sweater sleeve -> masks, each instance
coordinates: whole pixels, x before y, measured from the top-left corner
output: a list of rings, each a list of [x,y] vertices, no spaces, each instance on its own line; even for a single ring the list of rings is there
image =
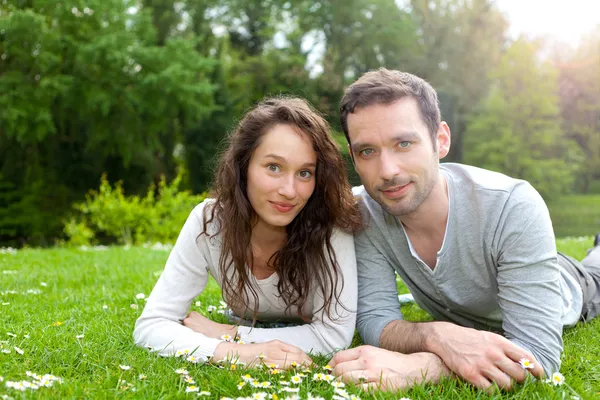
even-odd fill
[[[214,354],[216,348],[223,340],[208,337],[183,326],[181,322],[186,316],[192,302],[206,287],[208,280],[208,263],[197,242],[198,235],[202,232],[204,201],[194,209],[186,221],[170,254],[163,272],[148,298],[146,305],[141,315],[136,322],[133,335],[135,343],[141,346],[147,346],[165,356],[174,355],[179,351],[188,351],[201,361],[205,361]]]
[[[365,344],[379,347],[380,337],[384,329],[390,322],[403,319],[398,298],[398,290],[395,271],[387,258],[373,243],[369,235],[369,226],[366,229],[355,236],[355,242],[357,258],[358,292],[358,303],[357,328]]]
[[[332,237],[332,245],[343,279],[343,287],[339,294],[339,304],[334,299],[331,305],[331,312],[333,319],[329,318],[323,307],[324,301],[320,293],[316,293],[313,302],[313,318],[311,324],[280,328],[251,328],[240,325],[238,332],[244,341],[263,342],[274,340],[278,340],[298,346],[305,352],[320,353],[324,354],[348,347],[351,343],[354,333],[356,318],[357,285],[356,278],[356,260],[354,248],[353,236],[337,230]]]
[[[542,365],[547,375],[559,370],[562,347],[562,300],[560,288],[560,273],[552,225],[546,205],[539,194],[526,182],[514,188],[503,210],[496,234],[496,243],[498,262],[498,297],[503,316],[502,328],[507,339],[530,352]]]

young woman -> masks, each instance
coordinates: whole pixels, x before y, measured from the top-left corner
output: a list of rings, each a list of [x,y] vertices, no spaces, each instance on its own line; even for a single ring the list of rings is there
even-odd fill
[[[251,363],[258,358],[284,366],[293,362],[310,363],[307,352],[326,353],[349,346],[354,333],[357,292],[355,255],[352,233],[359,228],[361,218],[352,196],[341,156],[329,133],[329,127],[322,117],[300,98],[270,98],[246,113],[231,137],[229,147],[221,156],[215,176],[214,199],[207,199],[194,209],[185,224],[141,316],[137,320],[134,333],[135,342],[166,355],[187,351],[200,361],[238,356],[241,362]],[[277,328],[260,328],[216,323],[195,312],[188,314],[191,303],[205,288],[210,273],[222,288],[223,299],[240,319],[263,322],[278,321],[290,325]],[[224,335],[239,335],[246,344],[233,343],[222,340]]]

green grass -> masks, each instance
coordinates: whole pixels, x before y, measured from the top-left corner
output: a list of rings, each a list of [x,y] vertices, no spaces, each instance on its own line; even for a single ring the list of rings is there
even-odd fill
[[[135,346],[132,341],[133,325],[145,302],[136,299],[136,293],[149,294],[169,253],[138,247],[130,248],[116,247],[101,251],[84,251],[76,249],[21,250],[14,254],[0,254],[0,340],[4,349],[11,349],[10,354],[0,353],[0,375],[5,379],[0,385],[0,399],[4,394],[16,398],[55,398],[60,399],[83,398],[143,398],[160,399],[197,397],[185,392],[186,384],[174,370],[185,367],[201,389],[211,392],[210,398],[249,396],[253,390],[247,386],[241,391],[236,388],[242,374],[248,373],[260,380],[270,380],[275,387],[264,391],[270,394],[278,391],[280,379],[290,380],[291,372],[273,376],[257,369],[232,371],[209,365],[192,365],[180,359],[159,357]],[[531,381],[509,393],[484,394],[461,382],[449,379],[437,385],[423,385],[402,393],[382,393],[368,394],[348,386],[347,391],[363,398],[396,399],[403,396],[413,399],[443,398],[452,399],[508,398],[513,399],[570,399],[575,392],[581,398],[598,398],[600,394],[600,320],[566,330],[562,371],[568,384],[560,387]],[[42,374],[52,374],[63,378],[63,383],[34,391],[19,392],[5,386],[6,381],[27,380],[26,371]],[[300,397],[305,398],[308,392],[331,399],[332,388],[324,382],[314,382],[308,375],[301,385]],[[569,239],[558,242],[560,249],[580,259],[591,242],[587,240]],[[201,306],[193,308],[204,312],[209,304],[219,304],[220,290],[212,281],[200,298]],[[406,317],[411,320],[428,320],[428,316],[414,304],[402,307]],[[323,366],[327,359],[319,356],[317,363]],[[22,356],[14,350],[15,345],[25,352]],[[120,365],[131,366],[129,371],[120,370]],[[143,380],[138,379],[140,373],[148,377]],[[131,308],[131,304],[139,304],[137,309]],[[407,289],[400,283],[401,292]],[[81,340],[75,336],[84,334]],[[279,393],[281,399],[286,393]]]
[[[571,236],[576,237],[594,235],[600,231],[600,194],[596,195],[577,195],[565,196],[548,203],[556,237],[567,237]]]

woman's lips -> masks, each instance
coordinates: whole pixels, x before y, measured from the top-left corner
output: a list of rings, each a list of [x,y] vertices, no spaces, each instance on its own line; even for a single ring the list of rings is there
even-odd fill
[[[272,206],[278,211],[284,213],[286,213],[290,211],[294,208],[294,205],[289,203],[279,202],[275,202],[271,201]]]

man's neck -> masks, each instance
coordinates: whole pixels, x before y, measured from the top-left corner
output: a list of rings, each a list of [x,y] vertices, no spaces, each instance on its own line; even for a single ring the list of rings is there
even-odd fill
[[[438,180],[427,199],[414,212],[399,217],[404,227],[411,231],[426,235],[434,235],[445,234],[446,225],[449,212],[449,206],[448,185],[444,176],[440,171]]]

